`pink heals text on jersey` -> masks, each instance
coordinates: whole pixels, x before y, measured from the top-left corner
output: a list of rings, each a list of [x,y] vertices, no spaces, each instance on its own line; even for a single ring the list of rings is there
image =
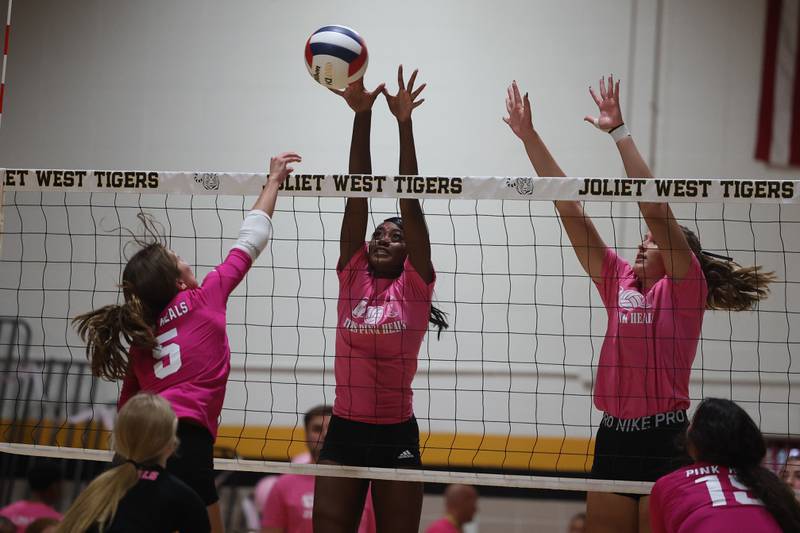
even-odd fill
[[[189,312],[189,306],[187,300],[183,300],[173,305],[169,306],[162,314],[159,320],[159,328],[164,326],[173,320],[182,316]]]

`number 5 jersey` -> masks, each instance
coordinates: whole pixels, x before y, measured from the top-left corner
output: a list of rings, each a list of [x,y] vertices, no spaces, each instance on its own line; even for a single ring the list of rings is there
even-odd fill
[[[118,404],[120,409],[130,397],[142,390],[158,394],[168,400],[179,419],[190,419],[207,428],[216,440],[219,418],[223,404],[230,367],[230,349],[226,331],[226,306],[229,295],[242,280],[252,265],[251,255],[235,247],[229,253],[226,259],[205,277],[200,287],[179,292],[159,316],[157,335],[158,346],[152,351],[133,345],[129,351],[129,367]]]

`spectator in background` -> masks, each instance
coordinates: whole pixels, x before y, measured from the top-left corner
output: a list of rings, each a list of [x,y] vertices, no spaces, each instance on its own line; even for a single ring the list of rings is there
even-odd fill
[[[463,531],[463,526],[472,521],[477,511],[478,491],[470,485],[452,484],[446,488],[444,495],[445,509],[445,516],[434,522],[427,528],[426,533],[459,533]]]
[[[800,496],[800,455],[789,455],[781,471],[781,479],[784,481],[794,490],[796,495]]]
[[[25,529],[25,533],[56,533],[59,522],[60,521],[53,518],[39,518],[33,522]]]
[[[9,519],[16,527],[16,533],[24,533],[27,527],[38,518],[53,518],[60,521],[62,515],[53,508],[61,500],[61,484],[62,476],[60,468],[53,462],[43,462],[39,461],[28,471],[28,479],[31,495],[29,499],[15,502],[0,510],[0,515]]]
[[[567,533],[586,533],[586,512],[582,512],[576,514],[571,518],[568,526]]]
[[[315,477],[306,475],[286,474],[278,477],[270,489],[262,511],[262,533],[311,533],[313,529],[312,525]],[[307,445],[310,456],[310,463],[317,463],[332,415],[332,406],[320,405],[306,412],[304,418]],[[371,495],[367,496],[358,533],[374,533],[376,528]]]

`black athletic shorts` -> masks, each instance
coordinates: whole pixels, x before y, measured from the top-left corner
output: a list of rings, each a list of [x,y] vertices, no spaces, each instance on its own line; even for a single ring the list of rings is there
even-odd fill
[[[419,443],[419,430],[417,422],[414,417],[404,422],[396,424],[372,424],[353,421],[332,415],[319,461],[328,461],[349,466],[396,468],[417,468],[421,466]]]
[[[602,479],[638,481],[655,481],[660,477],[692,462],[685,451],[685,435],[688,424],[688,419],[685,411],[673,411],[632,419],[620,419],[605,413],[596,436],[592,477]]]
[[[214,440],[208,429],[193,421],[179,420],[177,431],[177,436],[180,442],[177,450],[167,462],[167,470],[185,483],[198,494],[206,506],[216,503],[219,499],[216,487],[213,465],[213,450]]]

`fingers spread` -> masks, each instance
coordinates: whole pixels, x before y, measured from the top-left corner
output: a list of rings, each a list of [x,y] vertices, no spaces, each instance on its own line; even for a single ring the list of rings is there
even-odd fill
[[[374,98],[380,93],[385,91],[385,83],[380,83],[370,94],[370,96]]]
[[[422,85],[418,87],[415,91],[411,93],[412,100],[415,100],[420,93],[424,90],[427,84],[423,83]],[[409,90],[411,90],[411,88],[412,84],[410,82],[409,86]]]
[[[591,86],[590,85],[589,90],[590,94],[596,104],[599,106],[601,105],[602,101],[596,94]]]
[[[413,91],[414,84],[418,73],[418,69],[415,69],[412,74],[409,80],[407,88],[408,91],[411,92]]]

